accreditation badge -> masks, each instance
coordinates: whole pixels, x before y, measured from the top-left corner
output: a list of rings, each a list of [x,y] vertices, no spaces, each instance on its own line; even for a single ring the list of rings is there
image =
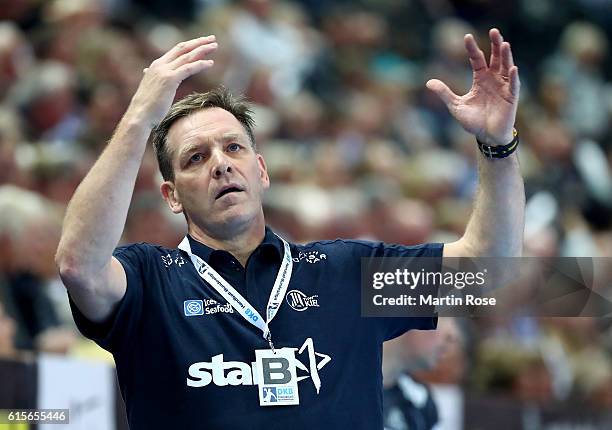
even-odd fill
[[[291,348],[281,348],[274,351],[268,349],[255,351],[257,380],[260,406],[272,406],[299,405],[299,400],[295,360],[295,349]]]

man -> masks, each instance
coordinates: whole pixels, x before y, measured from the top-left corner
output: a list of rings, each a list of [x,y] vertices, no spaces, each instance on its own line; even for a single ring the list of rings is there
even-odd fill
[[[439,424],[438,409],[428,386],[414,379],[410,374],[414,372],[431,370],[453,347],[457,347],[461,339],[457,324],[453,318],[441,318],[438,322],[438,327],[434,333],[429,333],[422,331],[412,331],[385,343],[383,349],[384,425],[386,430],[429,430],[438,428]]]
[[[68,207],[56,260],[71,298],[74,316],[82,332],[113,353],[132,430],[162,428],[346,428],[363,429],[382,428],[381,343],[413,328],[435,329],[436,318],[360,318],[359,266],[362,256],[439,256],[519,255],[522,241],[524,194],[515,154],[496,160],[480,157],[480,188],[472,218],[461,241],[408,247],[361,241],[325,241],[305,245],[289,244],[265,227],[261,196],[270,183],[263,157],[255,151],[251,119],[246,105],[222,90],[189,96],[170,108],[175,93],[181,81],[214,65],[207,56],[218,48],[213,35],[180,43],[150,65],[109,144],[77,190]],[[458,121],[492,151],[512,140],[519,88],[518,74],[508,45],[496,29],[491,30],[492,56],[489,67],[471,34],[464,40],[474,71],[474,88],[460,98],[438,80],[427,85],[442,98]],[[153,136],[164,181],[160,189],[172,212],[185,214],[189,233],[177,250],[142,244],[116,248],[124,226],[135,180],[148,138],[155,126]],[[271,387],[277,401],[265,402]]]
[[[14,340],[16,329],[14,320],[7,315],[4,311],[3,303],[0,300],[0,358],[12,357],[15,356],[16,352]]]

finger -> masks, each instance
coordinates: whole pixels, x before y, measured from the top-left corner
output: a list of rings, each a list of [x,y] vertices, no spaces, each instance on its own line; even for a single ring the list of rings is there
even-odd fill
[[[444,102],[447,108],[451,109],[451,107],[459,96],[454,93],[448,86],[441,81],[437,79],[433,79],[426,82],[426,87],[436,93],[440,99]]]
[[[501,65],[501,45],[503,42],[503,38],[501,34],[498,29],[494,28],[490,30],[489,34],[491,42],[491,54],[490,59],[489,68],[495,72],[499,72]]]
[[[159,58],[158,60],[166,62],[170,62],[174,60],[180,56],[186,53],[191,51],[201,45],[214,42],[217,38],[213,35],[209,35],[187,41],[181,42],[176,45],[171,49]]]
[[[506,77],[510,76],[509,75],[510,68],[514,66],[514,62],[512,56],[510,44],[507,42],[503,42],[501,46],[501,74]]]
[[[212,42],[198,47],[189,52],[182,55],[177,58],[169,64],[170,68],[176,70],[181,66],[188,63],[203,59],[209,54],[213,52],[218,48],[218,44],[216,42]]]
[[[473,71],[476,72],[486,69],[487,67],[486,61],[483,53],[478,46],[472,34],[467,34],[464,38],[465,45]]]
[[[177,76],[180,81],[184,80],[191,76],[196,74],[213,66],[215,62],[212,60],[199,60],[194,62],[190,62],[179,67],[176,71]]]
[[[520,81],[518,71],[518,67],[514,66],[512,66],[509,71],[510,89],[511,94],[515,97],[519,97],[520,85]]]

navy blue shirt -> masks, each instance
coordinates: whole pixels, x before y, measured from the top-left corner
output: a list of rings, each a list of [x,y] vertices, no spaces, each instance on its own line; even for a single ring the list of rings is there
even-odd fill
[[[430,244],[411,247],[364,241],[336,240],[315,242],[304,245],[290,244],[293,260],[293,272],[285,299],[270,327],[276,348],[297,347],[296,358],[302,365],[297,370],[300,404],[296,406],[259,407],[258,390],[251,377],[249,367],[255,360],[255,349],[269,349],[259,329],[249,323],[198,275],[187,254],[183,251],[142,243],[117,248],[114,254],[124,267],[127,277],[127,290],[116,310],[105,324],[91,324],[71,302],[75,320],[82,333],[113,354],[131,429],[293,429],[382,429],[382,343],[411,329],[435,329],[436,318],[361,318],[360,313],[360,266],[362,257],[442,257],[443,244]],[[206,261],[263,315],[283,256],[283,244],[270,229],[266,229],[265,239],[250,256],[245,268],[228,252],[212,249],[189,237],[192,251]],[[317,393],[312,373],[317,373],[321,384]]]

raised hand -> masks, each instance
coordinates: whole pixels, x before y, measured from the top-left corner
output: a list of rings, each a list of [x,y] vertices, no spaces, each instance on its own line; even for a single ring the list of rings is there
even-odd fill
[[[473,71],[473,81],[471,89],[467,94],[460,96],[451,91],[447,85],[436,79],[429,80],[426,85],[440,97],[456,120],[463,126],[465,130],[475,135],[477,139],[490,145],[503,145],[509,143],[513,138],[512,132],[515,121],[519,97],[520,84],[518,70],[514,63],[509,42],[505,42],[498,29],[493,28],[489,32],[491,43],[491,56],[488,66],[484,55],[471,34],[467,34],[464,39],[465,45]]]
[[[215,62],[205,57],[218,48],[214,34],[179,43],[159,58],[152,62],[150,66],[143,70],[144,75],[128,109],[129,113],[135,115],[138,121],[143,121],[152,126],[160,122],[168,111],[172,103],[179,85],[183,80],[212,66]]]

